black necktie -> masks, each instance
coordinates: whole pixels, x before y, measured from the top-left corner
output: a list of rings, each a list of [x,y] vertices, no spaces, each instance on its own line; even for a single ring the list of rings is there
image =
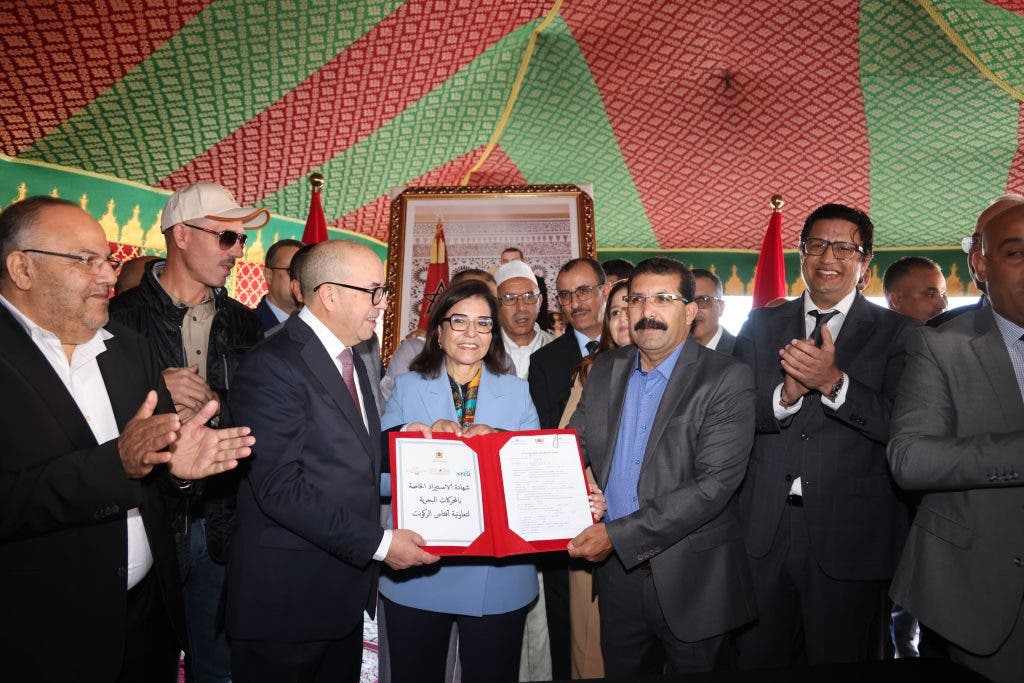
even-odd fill
[[[597,350],[599,345],[599,341],[595,340],[590,340],[585,345],[587,351],[587,355],[593,355]]]
[[[823,313],[817,310],[812,310],[807,313],[815,318],[816,322],[811,334],[811,338],[814,344],[819,347],[822,345],[822,337],[821,328],[833,317],[839,314],[839,311],[829,311]]]

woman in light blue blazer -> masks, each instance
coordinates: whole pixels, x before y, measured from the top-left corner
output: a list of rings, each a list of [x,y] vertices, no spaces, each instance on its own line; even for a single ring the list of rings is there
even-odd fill
[[[536,567],[519,556],[501,560],[490,558],[445,558],[430,566],[386,573],[379,582],[386,616],[392,683],[443,681],[449,635],[453,621],[458,623],[463,681],[517,681],[519,658],[527,609],[538,594]],[[424,349],[411,364],[409,373],[399,376],[381,421],[382,428],[456,433],[471,436],[502,430],[540,429],[526,382],[517,378],[505,352],[498,328],[498,303],[485,283],[467,280],[448,289],[436,303],[430,317]]]

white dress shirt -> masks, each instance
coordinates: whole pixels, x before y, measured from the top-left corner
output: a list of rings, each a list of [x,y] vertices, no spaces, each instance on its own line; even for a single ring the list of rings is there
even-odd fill
[[[4,297],[0,295],[0,304],[7,308],[23,327],[61,380],[88,424],[98,445],[118,438],[119,431],[104,381],[97,362],[97,357],[106,350],[105,341],[114,336],[105,329],[98,330],[90,340],[76,346],[69,360],[57,335],[41,327],[18,310]],[[128,565],[127,570],[127,588],[131,589],[146,575],[153,565],[153,557],[139,509],[133,508],[126,512]]]
[[[534,337],[528,344],[521,346],[516,343],[505,333],[504,328],[500,331],[505,350],[511,358],[515,368],[517,376],[521,379],[526,380],[528,376],[531,354],[554,339],[552,335],[544,331],[535,322],[534,327]]]
[[[339,356],[348,347],[339,339],[330,330],[308,307],[303,307],[298,314],[299,318],[309,326],[324,347],[338,371],[339,377],[343,379],[341,364]],[[386,557],[391,544],[392,534],[391,530],[385,528],[383,536],[377,550],[372,557],[376,561],[381,561]],[[360,385],[358,373],[354,372],[353,377],[359,399],[360,408],[364,427],[369,431],[365,408],[364,393]],[[379,435],[370,435],[370,439],[379,438]]]
[[[717,350],[717,346],[723,336],[724,328],[719,326],[715,334],[709,341],[705,347],[712,350]]]
[[[846,317],[858,292],[855,288],[832,308],[821,310],[814,304],[806,290],[803,295],[803,306],[805,326],[805,337],[810,337],[817,321],[814,316],[810,315],[810,311],[828,312],[833,310],[839,312],[825,323],[831,333],[833,340],[837,340]],[[775,417],[781,421],[786,419],[799,412],[803,401],[803,396],[787,408],[780,405],[783,383],[779,383],[773,393],[773,404]],[[844,404],[850,382],[848,375],[843,371],[843,385],[834,402],[825,394],[820,395],[821,403],[837,411]],[[790,493],[794,495],[802,495],[802,483],[800,477],[796,477],[792,483]]]

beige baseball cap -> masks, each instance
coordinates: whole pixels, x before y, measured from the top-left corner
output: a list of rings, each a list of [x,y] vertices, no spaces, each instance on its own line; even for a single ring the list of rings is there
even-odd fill
[[[177,224],[203,219],[218,220],[241,220],[244,229],[258,229],[263,227],[270,221],[270,212],[264,208],[242,207],[238,204],[231,192],[219,184],[206,182],[202,182],[189,185],[174,192],[169,198],[163,210],[161,218],[161,232],[165,231]]]

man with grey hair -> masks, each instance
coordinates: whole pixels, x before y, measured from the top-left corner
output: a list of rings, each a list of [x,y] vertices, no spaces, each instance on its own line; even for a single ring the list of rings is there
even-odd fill
[[[226,615],[235,681],[302,680],[300,672],[317,671],[315,680],[358,681],[361,664],[363,611],[375,614],[378,561],[399,569],[435,562],[439,558],[421,549],[422,537],[406,529],[385,530],[379,520],[379,483],[382,466],[380,422],[366,367],[353,348],[373,335],[378,317],[389,307],[383,264],[372,250],[355,242],[338,240],[316,243],[304,257],[299,275],[305,306],[244,360],[236,376],[231,405],[234,418],[251,424],[260,447],[239,488],[238,523],[230,560]]]
[[[695,340],[703,346],[722,353],[731,354],[737,338],[720,325],[720,319],[724,311],[724,289],[720,279],[713,271],[702,269],[692,269],[696,284],[695,299],[698,309],[694,322],[692,333]]]
[[[0,417],[5,444],[0,454],[0,601],[7,616],[0,646],[6,680],[175,681],[185,629],[179,572],[166,503],[192,487],[191,481],[234,468],[253,443],[246,428],[212,430],[204,425],[217,411],[216,400],[205,403],[188,422],[175,414],[150,342],[108,319],[109,292],[120,268],[97,221],[74,203],[51,197],[29,197],[0,212]]]
[[[502,264],[495,273],[499,304],[499,319],[503,343],[514,365],[517,376],[522,380],[528,377],[531,354],[554,339],[553,335],[541,329],[537,323],[541,302],[541,296],[533,270],[521,260],[512,260]]]

